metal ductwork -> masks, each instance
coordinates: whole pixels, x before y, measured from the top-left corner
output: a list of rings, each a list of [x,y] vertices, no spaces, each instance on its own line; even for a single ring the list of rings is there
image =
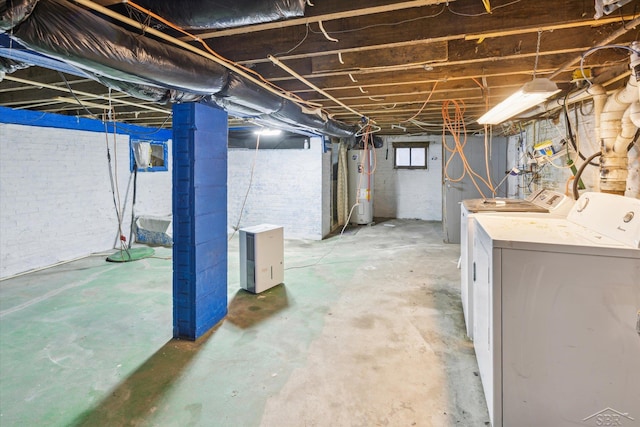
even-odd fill
[[[160,103],[171,102],[201,101],[224,108],[232,115],[284,129],[323,134],[336,137],[349,137],[355,134],[356,128],[334,120],[319,112],[310,112],[296,103],[272,93],[224,66],[201,56],[124,29],[66,0],[0,0],[0,32],[5,32],[29,49],[72,65],[86,72],[105,85],[127,93],[135,97]],[[258,9],[266,3],[282,6],[286,4],[298,5],[299,1],[260,2],[256,1],[236,1],[240,6],[236,10],[242,10],[242,4],[253,4]],[[201,0],[192,6],[207,4],[212,2]],[[166,6],[173,2],[157,2]]]

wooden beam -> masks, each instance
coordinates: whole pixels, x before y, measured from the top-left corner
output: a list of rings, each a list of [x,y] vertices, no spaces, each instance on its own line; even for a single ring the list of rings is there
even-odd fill
[[[371,46],[382,48],[390,44],[408,43],[420,40],[427,41],[461,39],[469,35],[488,36],[504,31],[512,32],[516,35],[537,32],[537,28],[551,28],[558,26],[574,25],[580,28],[590,28],[614,23],[623,24],[631,15],[625,14],[604,21],[585,19],[582,13],[584,6],[583,0],[567,0],[552,13],[548,13],[548,3],[540,2],[523,2],[511,7],[499,9],[490,15],[475,17],[460,16],[445,12],[434,18],[428,17],[437,14],[440,8],[433,6],[424,11],[408,10],[387,13],[382,16],[372,16],[352,18],[331,22],[324,27],[340,41],[331,43],[319,31],[307,32],[305,27],[290,28],[267,31],[258,38],[251,34],[243,34],[217,39],[211,45],[218,53],[235,61],[251,62],[264,61],[269,53],[284,61],[319,52],[335,53]],[[465,3],[466,11],[472,12],[474,3]],[[282,53],[288,51],[303,41],[292,53]],[[456,2],[455,7],[462,6],[461,2]],[[347,35],[341,37],[343,30]]]
[[[380,67],[357,70],[343,70],[326,73],[309,74],[304,76],[311,79],[316,78],[316,79],[346,76],[350,74],[357,79],[356,86],[368,85],[372,79],[377,79],[379,74],[399,73],[398,79],[402,78],[404,72],[412,72],[412,75],[430,75],[436,80],[450,79],[457,68],[468,67],[466,68],[475,67],[479,72],[472,77],[482,76],[481,65],[488,63],[494,63],[501,62],[511,67],[506,72],[520,69],[524,72],[533,75],[533,66],[536,55],[534,52],[529,54],[523,54],[511,55],[489,59],[485,58],[437,63],[428,63],[433,68],[427,71],[423,64],[414,64]],[[587,49],[585,46],[575,48],[548,52],[544,52],[544,56],[574,54],[577,52],[582,52]],[[280,82],[291,80],[289,77],[269,79],[273,82]],[[518,67],[521,62],[524,66]]]
[[[102,6],[110,6],[121,3],[126,3],[126,0],[93,0],[93,2]]]
[[[39,82],[22,79],[11,76],[5,76],[4,79],[6,80],[33,86],[36,87],[44,87],[48,89],[69,93],[68,89],[65,87],[60,87]],[[145,105],[124,100],[125,99],[111,99],[119,104],[138,106],[144,109],[170,114],[172,112],[166,109],[162,109],[158,107]],[[104,100],[109,100],[109,98],[101,95],[74,90],[75,96],[81,95],[86,96],[95,100],[99,99]]]
[[[622,23],[633,20],[637,15],[626,15],[628,16],[623,16],[587,20],[582,21],[561,23],[548,25],[532,25],[515,29],[489,32],[483,32],[475,34],[469,34],[465,36],[465,40],[483,40],[489,38],[502,37],[514,35],[519,35],[529,33],[548,32],[565,29],[584,27],[594,27],[606,25],[612,23]]]
[[[512,58],[505,60],[499,60],[483,63],[481,67],[476,64],[463,64],[450,67],[444,67],[429,72],[417,69],[384,71],[373,74],[364,74],[359,76],[357,83],[352,82],[348,76],[334,76],[323,78],[313,78],[314,83],[325,90],[330,91],[358,88],[366,89],[371,87],[388,86],[393,86],[423,82],[446,81],[508,75],[523,75],[531,77],[533,73],[533,58],[529,58],[528,62],[525,66],[521,65],[522,58]],[[550,55],[539,59],[538,68],[538,74],[542,76],[552,73],[571,53],[561,55]],[[307,87],[297,82],[298,81],[279,81],[280,86],[289,91],[296,93],[308,91]]]
[[[316,56],[311,59],[312,69],[312,73],[317,73],[339,71],[352,71],[375,68],[404,67],[415,65],[421,66],[426,62],[445,62],[448,58],[448,44],[443,41],[435,43],[419,44],[420,45],[412,44],[408,46],[398,47],[390,51],[386,48],[355,52],[339,52],[335,55]]]
[[[600,47],[605,46],[611,43],[623,35],[629,32],[634,29],[640,25],[640,16],[628,23],[620,29],[599,42],[596,46]],[[568,68],[573,66],[583,59],[580,55],[569,60],[563,64],[553,73],[551,77],[555,76]]]
[[[378,67],[374,60],[384,64],[392,64],[398,51],[403,56],[404,64],[392,65],[399,69],[422,68],[428,64],[434,68],[467,63],[481,63],[486,60],[492,61],[520,55],[534,57],[536,53],[537,35],[532,33],[516,36],[488,39],[480,43],[461,39],[449,40],[447,44],[448,63],[443,63],[436,58],[429,60],[431,42],[422,40],[398,47],[389,48],[385,46],[371,52],[373,55],[363,55],[368,67],[359,67],[355,71],[348,61],[341,70],[338,66],[339,62],[337,52],[320,52],[313,57],[299,58],[286,61],[287,65],[309,78],[315,72],[316,77],[351,74],[356,78],[360,74],[380,72],[382,68],[392,69],[390,65]],[[599,40],[615,32],[620,26],[613,24],[591,29],[575,28],[542,34],[540,55],[582,50],[586,51]],[[283,76],[285,80],[290,77],[270,64],[255,64],[253,70],[270,80],[276,81]],[[634,35],[629,33],[615,40],[619,43],[627,44],[634,40]],[[331,62],[324,68],[335,68],[335,70],[319,72],[319,64],[322,60]],[[351,54],[342,54],[342,59],[346,62]],[[414,57],[408,54],[413,51]],[[441,43],[437,40],[436,45]]]

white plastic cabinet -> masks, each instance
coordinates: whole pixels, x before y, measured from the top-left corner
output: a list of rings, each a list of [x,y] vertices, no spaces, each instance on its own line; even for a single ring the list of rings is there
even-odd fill
[[[239,237],[240,249],[240,283],[242,288],[252,293],[259,293],[284,282],[284,253],[283,226],[263,224],[240,229]]]

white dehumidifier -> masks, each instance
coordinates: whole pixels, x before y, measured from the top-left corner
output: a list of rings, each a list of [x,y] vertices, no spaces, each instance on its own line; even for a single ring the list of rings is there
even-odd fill
[[[245,228],[239,230],[240,258],[240,284],[243,289],[253,293],[259,293],[284,282],[284,265],[283,261],[284,255],[283,227],[269,224],[264,224]]]

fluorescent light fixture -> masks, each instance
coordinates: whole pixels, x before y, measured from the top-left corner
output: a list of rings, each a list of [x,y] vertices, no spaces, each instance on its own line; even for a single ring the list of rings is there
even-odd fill
[[[541,103],[560,91],[554,83],[548,79],[544,78],[534,78],[532,81],[525,83],[521,89],[494,107],[478,119],[478,124],[499,124],[518,114],[531,108]]]
[[[274,129],[262,128],[253,132],[257,135],[266,136],[274,136],[281,135],[282,131],[278,129]]]

